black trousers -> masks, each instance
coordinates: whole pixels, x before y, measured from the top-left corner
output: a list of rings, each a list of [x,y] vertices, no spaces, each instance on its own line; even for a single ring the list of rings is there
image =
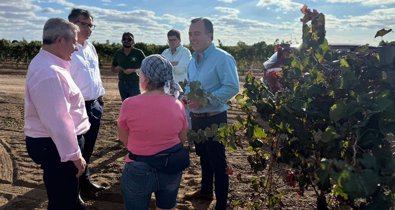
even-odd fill
[[[39,164],[43,170],[43,179],[47,191],[48,201],[48,210],[74,210],[78,208],[78,195],[79,181],[76,175],[78,171],[72,161],[64,162],[60,162],[60,157],[57,149],[52,139],[48,137],[44,138],[36,138],[26,137],[26,147],[29,155],[35,163]],[[79,145],[82,151],[84,139],[81,135],[77,137]]]
[[[229,177],[226,173],[227,164],[226,161],[225,149],[224,145],[219,142],[210,140],[202,143],[195,143],[196,154],[200,156],[200,161],[202,172],[201,188],[201,192],[205,194],[213,193],[213,182],[215,186],[215,192],[217,203],[215,208],[218,210],[225,210],[227,205],[227,201],[229,188]],[[225,111],[217,115],[209,117],[196,117],[191,114],[192,130],[196,131],[200,129],[204,129],[211,126],[213,124],[227,123],[227,112]]]
[[[89,179],[90,173],[89,167],[90,159],[92,155],[97,138],[101,122],[101,119],[103,111],[104,103],[98,100],[92,100],[90,101],[85,101],[85,105],[91,126],[88,132],[84,134],[85,143],[84,144],[84,149],[82,155],[86,162],[87,163],[85,172],[81,175],[80,180],[81,181],[85,181]]]
[[[130,97],[135,96],[140,94],[139,81],[120,80],[119,80],[118,83],[119,92],[122,100],[123,102],[126,98]]]

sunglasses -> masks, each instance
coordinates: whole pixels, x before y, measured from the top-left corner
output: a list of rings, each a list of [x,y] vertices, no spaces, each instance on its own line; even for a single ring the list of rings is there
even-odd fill
[[[126,41],[130,42],[134,39],[128,38],[123,38],[122,41]]]

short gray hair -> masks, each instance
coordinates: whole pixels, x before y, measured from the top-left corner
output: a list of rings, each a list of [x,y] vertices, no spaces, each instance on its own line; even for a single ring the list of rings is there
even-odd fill
[[[47,20],[44,26],[43,31],[43,44],[50,44],[54,43],[56,39],[60,37],[69,40],[73,38],[78,31],[79,33],[79,27],[76,25],[64,19],[60,18],[49,18],[51,19]]]

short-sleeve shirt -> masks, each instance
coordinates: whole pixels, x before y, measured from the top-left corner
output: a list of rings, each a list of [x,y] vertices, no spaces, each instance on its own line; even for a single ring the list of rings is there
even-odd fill
[[[125,69],[130,68],[137,69],[135,68],[140,68],[142,61],[145,57],[145,55],[142,50],[133,47],[128,55],[125,55],[125,54],[122,48],[116,51],[113,57],[112,64],[113,67],[119,66]],[[118,76],[119,80],[138,81],[139,81],[139,78],[135,72],[134,72],[130,74],[126,74],[123,72],[119,72]]]
[[[125,100],[122,104],[118,121],[118,127],[129,131],[127,149],[137,155],[152,155],[169,148],[179,143],[180,143],[179,132],[187,128],[187,120],[184,106],[180,101],[172,96],[166,95],[138,95]]]

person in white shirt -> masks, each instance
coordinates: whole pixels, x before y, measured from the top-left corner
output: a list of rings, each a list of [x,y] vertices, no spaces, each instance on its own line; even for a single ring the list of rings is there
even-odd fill
[[[104,105],[102,98],[105,93],[101,78],[99,66],[98,56],[95,48],[88,40],[95,26],[93,23],[93,18],[89,11],[83,9],[73,8],[68,17],[69,21],[79,26],[80,30],[78,34],[77,51],[72,54],[70,74],[81,91],[85,101],[85,105],[91,126],[88,132],[84,136],[85,141],[83,149],[83,156],[86,161],[87,166],[85,171],[80,178],[80,183],[81,195],[84,197],[94,197],[96,193],[105,189],[105,187],[92,183],[89,177],[90,177],[89,165],[91,156],[92,155],[98,134]]]
[[[26,148],[29,155],[35,163],[39,164],[43,170],[43,178],[48,198],[48,210],[82,210],[86,207],[78,202],[78,177],[84,172],[86,163],[82,155],[83,134],[89,130],[90,125],[86,111],[83,96],[71,76],[69,72],[71,55],[76,49],[78,26],[60,18],[51,18],[45,23],[43,31],[43,45],[39,52],[33,59],[29,65],[26,77],[24,115],[24,130],[26,137]]]
[[[171,29],[167,34],[168,41],[169,47],[163,51],[161,55],[163,56],[170,61],[173,66],[173,76],[175,81],[179,83],[180,82],[184,82],[185,79],[186,81],[187,75],[187,67],[191,59],[191,54],[189,50],[181,45],[181,38],[179,30]]]

